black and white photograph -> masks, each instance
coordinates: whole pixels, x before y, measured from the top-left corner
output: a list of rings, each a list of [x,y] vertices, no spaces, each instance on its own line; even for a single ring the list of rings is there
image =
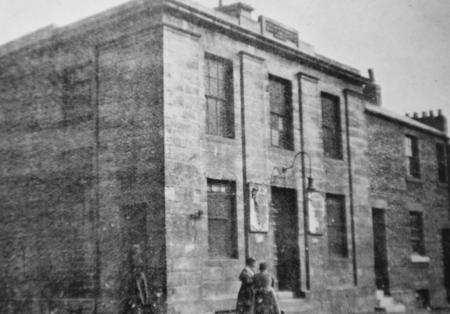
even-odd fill
[[[448,125],[450,116],[450,0],[0,0],[0,314],[450,314],[450,141]]]

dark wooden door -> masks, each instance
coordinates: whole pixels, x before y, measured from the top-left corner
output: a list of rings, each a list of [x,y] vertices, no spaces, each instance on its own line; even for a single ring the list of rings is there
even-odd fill
[[[447,294],[447,301],[450,302],[450,229],[443,229],[442,234],[443,257],[444,271],[444,284],[446,288]]]
[[[292,291],[296,292],[299,290],[300,274],[298,232],[298,220],[297,199],[295,190],[276,188],[272,188],[272,208],[271,213],[274,232],[276,267],[276,274],[278,282],[278,289],[284,291]]]
[[[373,224],[374,247],[375,269],[375,274],[376,286],[378,290],[383,290],[386,295],[390,294],[389,282],[388,261],[386,242],[386,236],[385,215],[384,210],[380,209],[373,208],[372,212]]]

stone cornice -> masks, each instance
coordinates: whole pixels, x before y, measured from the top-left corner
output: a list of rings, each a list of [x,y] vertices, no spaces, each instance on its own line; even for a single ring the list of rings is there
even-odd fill
[[[173,14],[181,17],[199,25],[214,29],[229,36],[234,39],[243,41],[247,43],[279,55],[321,72],[337,77],[351,83],[358,85],[367,84],[369,79],[353,72],[321,59],[307,54],[301,51],[279,43],[276,41],[246,29],[236,24],[199,9],[177,0],[165,0],[165,12],[169,14]]]
[[[115,23],[137,15],[141,13],[147,13],[149,18],[154,17],[161,11],[178,16],[204,27],[223,33],[232,38],[278,55],[313,69],[333,76],[354,84],[359,85],[368,83],[369,79],[349,70],[327,61],[282,44],[276,41],[244,28],[212,11],[204,10],[183,1],[173,0],[157,0],[153,1],[136,0],[61,28],[57,28],[46,37],[37,41],[26,41],[17,45],[20,39],[16,41],[16,45],[6,44],[0,47],[0,58],[18,51],[29,49],[37,49],[69,40],[74,37],[78,37],[90,43],[97,45],[103,41],[102,32]],[[156,24],[162,21],[152,21]]]

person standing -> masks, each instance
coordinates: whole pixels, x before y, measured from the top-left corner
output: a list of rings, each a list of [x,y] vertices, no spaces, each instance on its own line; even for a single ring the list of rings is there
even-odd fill
[[[253,302],[253,277],[254,277],[256,261],[250,257],[246,259],[246,265],[240,274],[239,278],[241,282],[241,286],[238,295],[236,309],[236,314],[252,314]]]
[[[254,314],[280,314],[280,311],[276,294],[274,288],[274,280],[272,276],[267,272],[267,263],[261,263],[259,267],[260,272],[254,276],[253,280],[254,284]]]

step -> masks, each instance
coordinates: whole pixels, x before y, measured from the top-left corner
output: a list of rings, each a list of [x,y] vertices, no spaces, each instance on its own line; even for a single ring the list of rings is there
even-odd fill
[[[277,291],[276,293],[279,300],[290,299],[295,299],[295,295],[294,292],[290,291]]]
[[[279,298],[279,302],[280,310],[281,310],[286,314],[315,314],[317,313],[315,305],[310,301],[300,298],[289,298],[285,297],[284,299]]]

